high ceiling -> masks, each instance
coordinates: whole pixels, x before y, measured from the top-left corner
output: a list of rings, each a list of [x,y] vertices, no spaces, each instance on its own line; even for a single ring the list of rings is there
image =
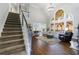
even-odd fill
[[[48,4],[44,3],[32,3],[28,4],[24,4],[27,6],[23,8],[28,12],[29,9],[29,19],[30,17],[29,22],[39,22],[46,23],[46,19],[47,21],[49,19],[49,15],[48,12],[49,14],[47,7],[48,9]]]
[[[40,22],[38,23],[42,22],[40,23],[46,23],[53,17],[55,12],[59,9],[63,9],[66,15],[67,14],[71,14],[75,15],[79,20],[78,16],[79,18],[78,12],[79,14],[79,4],[75,3],[71,4],[73,3],[56,3],[52,4],[53,10],[50,10],[49,12],[48,8],[50,7],[50,3],[24,3],[26,4],[21,4],[22,6],[22,10],[23,8],[26,12],[25,13],[28,14],[27,12],[30,12],[29,13],[29,19],[27,18],[29,23],[31,23],[38,22],[36,23]],[[16,3],[15,5],[17,5]]]

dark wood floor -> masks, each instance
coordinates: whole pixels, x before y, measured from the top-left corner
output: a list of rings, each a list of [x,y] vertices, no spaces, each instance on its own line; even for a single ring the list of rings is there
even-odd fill
[[[63,42],[59,42],[55,44],[51,45],[46,43],[41,40],[39,40],[34,37],[32,39],[32,55],[78,55],[79,53],[79,52],[70,48],[70,43]]]

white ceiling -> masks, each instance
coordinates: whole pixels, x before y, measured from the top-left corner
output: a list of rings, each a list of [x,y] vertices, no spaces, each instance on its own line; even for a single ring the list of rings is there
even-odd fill
[[[27,12],[29,8],[29,10],[30,14],[29,12],[30,18],[29,22],[33,22],[31,23],[35,22],[39,22],[46,23],[46,20],[50,19],[49,18],[49,16],[47,6],[49,4],[43,3],[29,3],[31,4],[27,4],[24,8]]]
[[[53,6],[55,7],[54,10],[51,11],[53,12],[49,11],[48,10],[49,5],[50,7],[49,3],[32,3],[28,4],[30,3],[24,3],[26,4],[22,4],[22,8],[26,11],[28,11],[29,8],[29,10],[30,14],[29,12],[30,18],[29,16],[28,22],[31,23],[38,22],[36,23],[41,22],[42,23],[46,23],[51,19],[49,18],[53,17],[53,15],[57,10],[62,8],[66,14],[72,13],[72,14],[77,16],[78,18],[79,10],[79,4],[77,3],[54,3]],[[50,16],[50,14],[51,14],[51,15]]]

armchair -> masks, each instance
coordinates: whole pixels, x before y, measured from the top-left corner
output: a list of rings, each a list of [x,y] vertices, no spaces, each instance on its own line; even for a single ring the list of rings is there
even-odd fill
[[[65,34],[59,34],[59,39],[62,41],[66,41],[67,42],[71,41],[73,34],[74,33],[70,32],[66,31]]]

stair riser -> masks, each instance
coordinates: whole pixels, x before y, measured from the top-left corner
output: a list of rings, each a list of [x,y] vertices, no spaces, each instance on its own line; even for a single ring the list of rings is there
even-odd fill
[[[20,31],[22,29],[3,29],[3,31]]]
[[[21,26],[4,26],[4,28],[21,28]]]
[[[5,21],[8,22],[20,22],[20,20],[15,19],[17,20],[11,19]]]
[[[7,19],[11,18],[14,19],[19,19],[19,16],[13,15],[9,15]]]
[[[15,46],[20,44],[24,44],[24,41],[22,40],[14,42],[11,43],[3,44],[0,45],[0,49],[7,48],[5,47]],[[19,40],[19,39],[18,38],[18,40]]]
[[[17,21],[21,22],[19,20],[21,19],[17,18],[19,19],[8,18],[6,21]]]
[[[20,23],[19,19],[8,18],[6,21],[19,21]]]
[[[24,37],[22,36],[16,36],[12,37],[2,38],[0,40],[2,42],[12,40],[22,39]]]
[[[15,26],[20,25],[22,25],[17,23],[17,24],[8,23],[5,25],[17,25]]]
[[[18,20],[14,21],[6,21],[6,23],[20,23],[20,21],[16,21]]]
[[[21,24],[13,24],[15,25],[11,24],[6,24],[8,25],[4,25],[4,27],[7,26],[18,26],[16,27],[20,26],[21,28]]]
[[[7,24],[21,24],[18,22],[6,22],[8,23],[4,23]]]
[[[13,35],[17,35],[15,34],[19,35],[17,34],[22,34],[22,32],[14,32],[10,33],[2,33],[2,36]]]
[[[18,17],[20,16],[11,14],[7,16],[9,17],[7,18],[20,18]]]
[[[17,21],[15,20],[19,21],[19,19],[9,18],[8,17],[6,21]]]
[[[10,23],[12,24],[7,24],[3,26],[5,27],[7,26],[12,27],[21,27],[21,24],[19,23],[20,24],[16,23],[17,24]]]
[[[0,55],[11,55],[11,54],[20,52],[25,50],[24,45],[23,47],[19,47],[19,48],[7,51],[1,52]]]
[[[9,13],[8,17],[13,17],[11,16],[15,17],[19,17],[19,14]]]
[[[6,23],[20,23],[20,21],[16,21],[18,20],[14,21],[6,21]]]

